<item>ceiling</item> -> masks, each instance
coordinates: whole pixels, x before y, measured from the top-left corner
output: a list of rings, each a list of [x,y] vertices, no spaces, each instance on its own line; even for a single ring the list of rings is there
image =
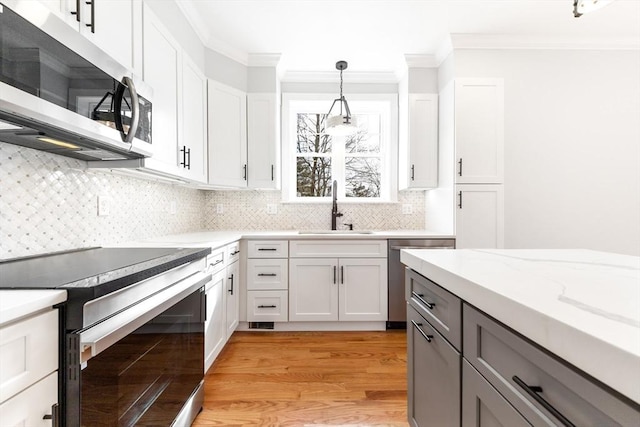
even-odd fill
[[[254,54],[281,54],[281,66],[288,72],[335,72],[335,61],[343,59],[349,61],[349,71],[364,72],[396,72],[405,65],[405,54],[424,55],[436,66],[450,50],[452,44],[468,47],[605,47],[619,47],[640,49],[640,0],[618,0],[603,8],[578,18],[573,17],[573,0],[274,0],[176,0],[206,46],[248,66]]]

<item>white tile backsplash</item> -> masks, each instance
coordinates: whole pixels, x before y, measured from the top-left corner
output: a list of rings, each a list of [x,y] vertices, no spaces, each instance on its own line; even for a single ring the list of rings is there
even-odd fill
[[[313,205],[282,203],[280,191],[204,191],[86,169],[86,162],[0,142],[0,259],[4,259],[78,248],[114,244],[178,233],[202,230],[301,230],[330,229],[331,217],[331,203]],[[346,228],[343,223],[354,223],[354,229],[380,230],[425,229],[425,195],[423,191],[399,192],[399,203],[354,204],[340,203],[339,210],[345,215],[338,219],[339,228]],[[109,208],[109,216],[98,216],[98,196],[105,197]],[[412,214],[402,214],[403,204],[411,204]],[[276,210],[275,215],[267,212],[268,204]],[[175,214],[170,213],[173,202],[176,208]],[[222,214],[217,212],[218,205],[222,206]]]
[[[232,230],[316,230],[320,229],[329,230],[331,226],[331,203],[314,204],[282,203],[280,191],[215,191],[206,194],[206,213],[205,226],[209,229]],[[339,211],[345,215],[337,219],[338,228],[346,228],[343,224],[352,223],[355,230],[417,230],[425,228],[425,191],[403,191],[398,194],[398,203],[377,203],[373,204],[357,203],[338,203]],[[412,205],[412,214],[402,214],[402,204]],[[275,205],[277,214],[268,214],[268,205]],[[217,212],[218,205],[222,206],[222,213]]]
[[[198,190],[101,172],[86,171],[86,162],[0,142],[0,259],[10,258],[70,249],[111,244],[160,236],[166,234],[195,231],[203,228],[205,193]],[[98,196],[107,197],[110,211],[108,216],[98,216]],[[176,203],[176,214],[169,213],[172,201]]]

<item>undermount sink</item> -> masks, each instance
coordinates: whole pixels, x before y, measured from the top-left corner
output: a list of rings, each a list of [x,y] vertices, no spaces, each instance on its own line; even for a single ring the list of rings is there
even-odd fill
[[[373,234],[374,232],[370,230],[309,230],[305,231],[298,231],[298,234]]]

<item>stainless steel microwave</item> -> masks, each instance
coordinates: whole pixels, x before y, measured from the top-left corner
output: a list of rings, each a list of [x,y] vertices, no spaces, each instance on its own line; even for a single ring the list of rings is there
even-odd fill
[[[152,106],[149,88],[140,81],[134,79],[132,73],[107,55],[77,31],[64,23],[41,3],[33,0],[2,0],[0,4],[0,141],[24,146],[84,160],[116,160],[142,158],[152,155]]]

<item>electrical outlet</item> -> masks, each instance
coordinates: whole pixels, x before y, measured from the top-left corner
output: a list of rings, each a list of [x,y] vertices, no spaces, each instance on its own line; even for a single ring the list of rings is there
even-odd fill
[[[277,204],[267,204],[267,214],[269,214],[273,215],[277,214]]]
[[[110,198],[109,198],[105,196],[98,196],[97,199],[97,211],[98,216],[106,216],[110,215]]]
[[[408,215],[413,213],[413,209],[411,204],[403,204],[402,207],[402,214]]]
[[[169,212],[171,215],[175,215],[177,212],[177,208],[176,201],[171,201],[170,203]]]
[[[216,213],[219,214],[223,214],[224,212],[224,208],[223,204],[219,204],[221,203],[217,204],[216,205]]]

